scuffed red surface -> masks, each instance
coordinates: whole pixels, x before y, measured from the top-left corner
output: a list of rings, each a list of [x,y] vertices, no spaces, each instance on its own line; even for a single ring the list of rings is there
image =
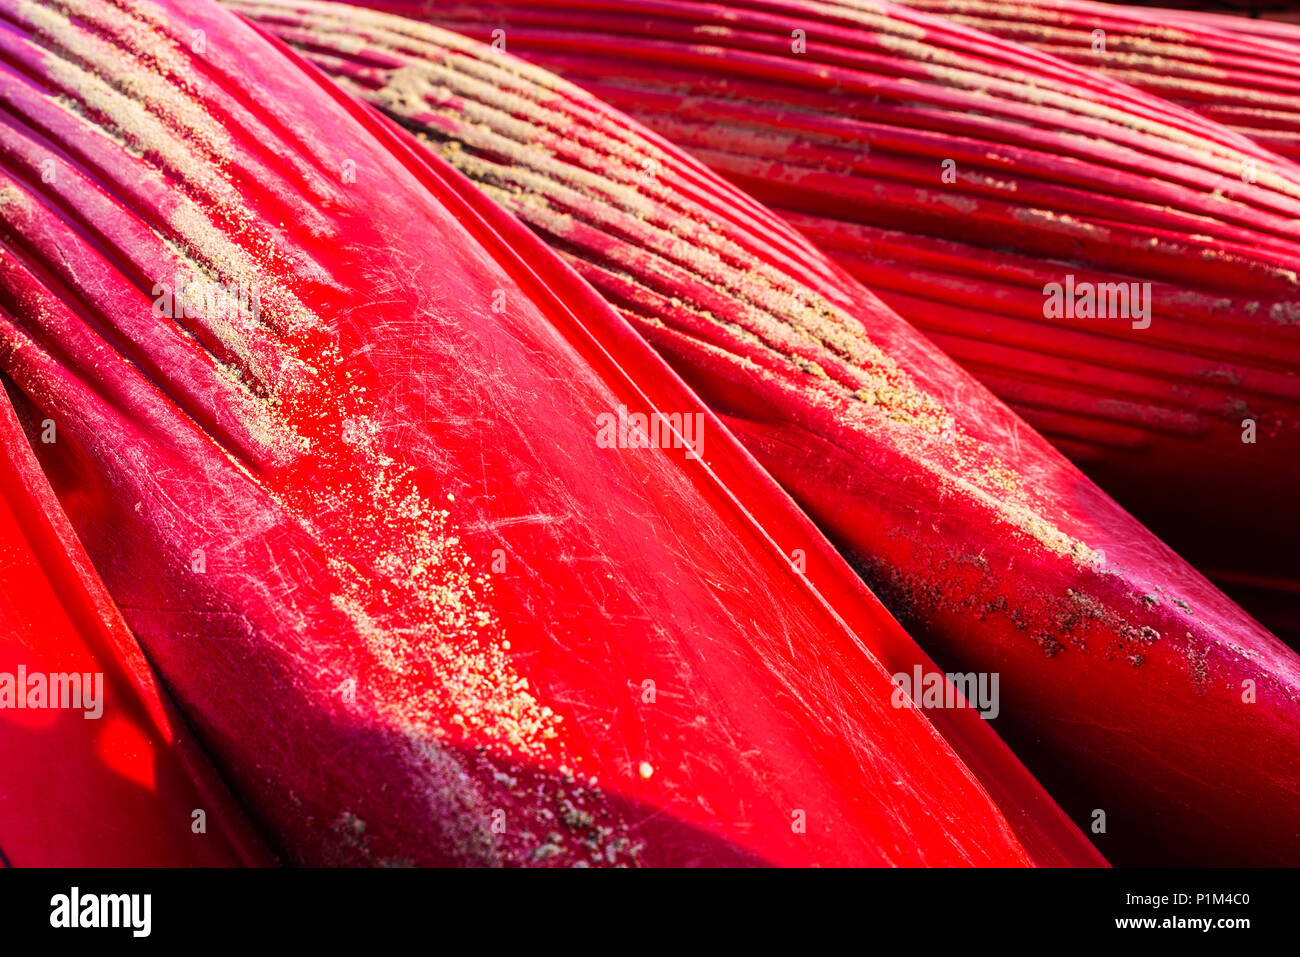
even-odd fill
[[[214,4],[77,3],[63,14],[12,0],[0,5],[0,199],[0,364],[30,429],[52,417],[60,440],[35,446],[73,525],[146,653],[238,795],[290,860],[309,863],[1026,864],[1032,860],[999,808],[920,711],[890,706],[890,677],[870,648],[902,649],[908,638],[714,418],[706,418],[703,462],[674,449],[599,449],[595,416],[620,406],[703,414],[694,398],[607,306],[519,226],[438,161],[421,159],[387,128]],[[168,319],[152,309],[154,285],[174,277],[253,283],[262,311]],[[57,175],[44,181],[32,156],[53,159]],[[791,567],[795,545],[805,552],[806,572]]]
[[[326,4],[240,3],[239,7],[345,85],[410,128],[566,255],[704,397],[839,545],[946,669],[1000,672],[1004,711],[995,723],[1083,827],[1105,810],[1108,832],[1096,838],[1111,859],[1135,863],[1286,862],[1300,842],[1300,784],[1291,756],[1300,741],[1297,658],[1104,495],[1018,418],[798,234],[699,165],[578,89],[511,57],[442,30]],[[1247,704],[1244,681],[1254,684],[1256,701]]]
[[[778,211],[994,391],[1116,498],[1219,584],[1253,600],[1275,628],[1293,630],[1300,577],[1289,543],[1300,536],[1293,491],[1300,459],[1300,280],[1300,171],[1259,144],[1184,108],[1038,51],[923,12],[889,4],[776,0],[615,2],[595,0],[420,4],[412,0],[373,0],[364,6],[413,15],[486,42],[499,30],[509,52],[553,70],[651,127]],[[1044,286],[1070,275],[1087,282],[1151,282],[1151,327],[1135,330],[1128,322],[1049,319],[1044,315]],[[1258,441],[1242,444],[1245,419],[1254,420]],[[943,160],[954,162],[955,182],[942,181]],[[795,30],[803,31],[807,49],[794,52]]]

